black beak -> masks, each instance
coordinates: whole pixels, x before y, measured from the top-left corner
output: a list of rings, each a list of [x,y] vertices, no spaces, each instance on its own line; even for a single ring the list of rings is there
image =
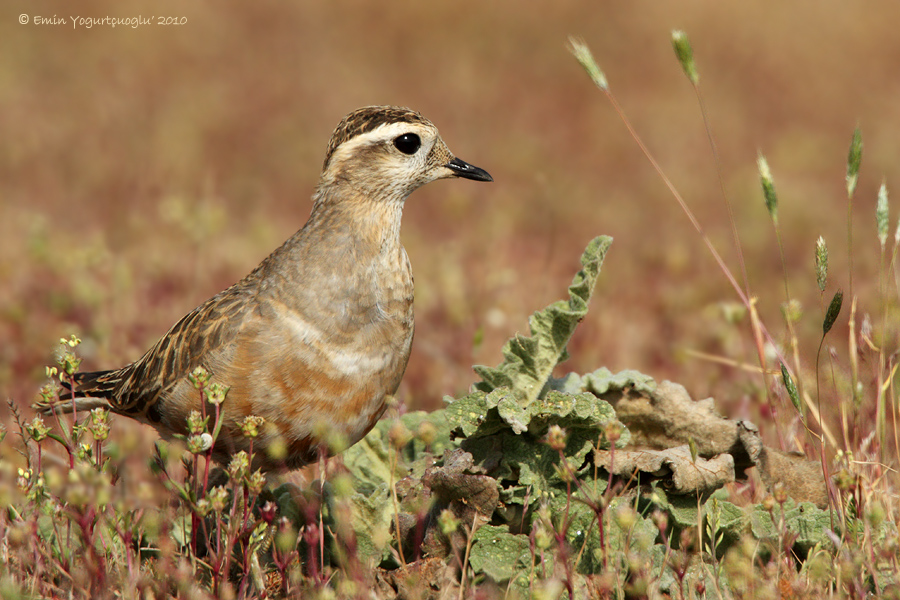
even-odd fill
[[[465,162],[458,158],[454,158],[449,162],[445,166],[453,171],[458,177],[465,178],[477,181],[491,182],[494,180],[487,171]]]

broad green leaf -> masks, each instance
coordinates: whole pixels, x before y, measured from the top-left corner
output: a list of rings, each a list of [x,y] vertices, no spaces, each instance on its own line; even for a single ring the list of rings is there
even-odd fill
[[[388,431],[391,421],[386,419],[379,422],[369,433],[365,438],[342,453],[343,462],[354,478],[354,486],[357,492],[364,494],[371,493],[380,486],[392,480],[396,481],[405,476],[398,467],[392,475],[390,454],[392,450],[388,437]]]
[[[659,534],[659,530],[650,518],[642,516],[634,511],[633,504],[633,499],[626,497],[618,497],[612,501],[606,511],[608,521],[610,549],[614,552],[623,552],[627,549],[641,553],[647,553],[654,544]],[[624,518],[618,516],[620,512],[624,514]]]
[[[744,509],[718,497],[718,492],[704,504],[705,524],[705,533],[709,536],[711,527],[717,539],[717,552],[721,553],[725,548],[739,541],[742,534],[746,529],[749,519]]]
[[[487,395],[477,392],[450,405],[446,411],[456,410],[455,416],[448,418],[449,423],[458,423],[455,430],[468,437],[460,445],[472,454],[476,464],[488,466],[490,475],[513,486],[524,486],[531,489],[529,504],[540,500],[554,488],[565,484],[558,469],[563,468],[558,451],[547,444],[544,438],[551,425],[557,425],[564,429],[566,442],[563,452],[567,471],[577,474],[591,469],[594,448],[608,449],[609,443],[603,434],[607,425],[614,422],[622,432],[617,445],[627,444],[631,435],[616,418],[614,410],[610,404],[587,392],[574,395],[553,391],[524,408],[502,395],[504,387]],[[490,406],[496,399],[495,395],[500,398],[495,407]]]
[[[478,391],[457,400],[451,401],[444,410],[446,419],[451,431],[457,431],[465,437],[472,437],[477,432],[481,435],[488,435],[507,428],[509,424],[505,424],[494,409],[504,397],[510,393],[508,388],[502,387],[488,394]]]
[[[818,508],[813,504],[809,502],[796,503],[792,500],[788,500],[784,505],[784,519],[786,530],[797,534],[796,545],[805,551],[813,547],[820,542],[828,543],[827,531],[832,527],[832,520],[829,512]],[[777,539],[779,535],[779,527],[777,523],[780,519],[781,508],[777,506],[773,512],[777,521],[773,521],[772,516],[760,503],[752,507],[750,511],[750,521],[751,531],[757,539]]]
[[[557,467],[562,467],[558,452],[542,441],[529,435],[513,435],[506,433],[503,437],[502,462],[511,465],[511,470],[518,466],[519,470],[518,484],[532,487],[538,493],[546,492],[563,481],[557,471]],[[564,452],[568,468],[575,472],[579,471],[593,447],[594,437],[580,432],[569,434]]]
[[[728,493],[724,490],[718,490],[705,499],[700,508],[705,516],[702,522],[698,520],[698,504],[696,496],[687,495],[667,494],[659,486],[653,485],[653,502],[670,515],[670,525],[679,528],[697,527],[699,523],[703,523],[705,528],[706,518],[718,519],[717,531],[725,533],[729,540],[737,540],[746,528],[749,518],[743,509],[727,501]],[[712,514],[712,502],[715,498],[718,509],[716,514]]]
[[[378,563],[389,555],[391,538],[389,531],[393,510],[390,493],[390,485],[409,475],[420,477],[426,467],[433,463],[432,456],[443,454],[444,449],[455,445],[450,439],[450,427],[447,414],[443,409],[431,413],[413,412],[402,415],[399,420],[413,435],[412,439],[400,452],[392,474],[391,467],[391,455],[394,451],[389,442],[389,430],[395,424],[395,419],[385,419],[378,422],[365,438],[342,453],[343,462],[352,475],[356,492],[351,498],[353,518],[353,527],[357,536],[360,556]]]
[[[571,501],[564,490],[549,497],[546,501],[555,526],[560,527],[564,514],[568,519],[568,527],[566,531],[566,539],[575,555],[582,557],[576,566],[578,572],[584,574],[599,574],[603,569],[603,548],[600,542],[599,528],[596,515],[592,509],[581,500],[580,492],[573,492]],[[605,538],[608,545],[608,558],[613,566],[628,550],[650,559],[649,554],[658,535],[658,530],[651,520],[633,512],[633,499],[620,497],[613,500],[605,511]],[[532,515],[532,526],[540,519],[536,510]],[[618,516],[621,511],[628,513],[629,518],[621,520]]]
[[[469,560],[470,565],[475,573],[484,573],[497,582],[503,582],[509,580],[517,572],[530,567],[531,558],[529,537],[525,535],[515,535],[510,533],[508,526],[498,526],[484,525],[475,532]]]
[[[357,551],[364,564],[369,562],[377,565],[390,556],[391,552],[390,547],[392,537],[390,533],[391,521],[393,514],[392,501],[388,485],[382,485],[371,493],[366,494],[356,493],[351,498],[352,527],[356,536]]]
[[[489,436],[505,430],[518,434],[528,431],[535,435],[542,436],[550,425],[558,425],[568,430],[572,428],[589,429],[596,439],[608,423],[617,420],[615,411],[609,403],[590,393],[585,392],[574,394],[552,390],[543,398],[537,400],[526,406],[522,406],[516,402],[508,388],[498,388],[490,393],[476,392],[450,403],[445,410],[447,423],[450,429],[468,438]],[[623,433],[617,446],[626,445],[631,436],[623,426]]]
[[[391,419],[383,419],[377,423],[365,438],[342,453],[344,463],[353,476],[357,492],[366,493],[373,490],[383,484],[388,484],[392,479],[390,466],[392,450],[389,439],[389,431],[395,421]],[[401,416],[400,421],[413,435],[412,439],[402,450],[400,458],[415,462],[426,454],[441,455],[445,449],[455,445],[450,439],[450,424],[447,413],[442,409],[431,413],[420,411],[408,413]],[[405,467],[398,461],[393,476],[395,482],[409,474],[409,464]],[[427,423],[432,439],[428,449],[419,434]]]
[[[588,306],[603,260],[613,239],[601,235],[590,242],[581,258],[582,269],[578,272],[569,288],[569,300],[555,302],[545,309],[533,314],[529,322],[532,337],[517,336],[507,342],[503,349],[504,361],[496,367],[476,366],[475,371],[483,380],[474,386],[480,391],[489,392],[497,388],[505,386],[510,388],[521,406],[526,406],[539,397],[556,366],[565,355],[566,346],[577,325],[587,314]]]
[[[650,395],[656,390],[657,384],[652,377],[631,369],[621,371],[613,374],[609,369],[602,367],[591,373],[580,375],[572,373],[558,379],[551,379],[548,385],[550,389],[566,392],[571,394],[575,394],[586,391],[601,396],[611,391],[617,391],[625,389],[632,389],[640,393]]]

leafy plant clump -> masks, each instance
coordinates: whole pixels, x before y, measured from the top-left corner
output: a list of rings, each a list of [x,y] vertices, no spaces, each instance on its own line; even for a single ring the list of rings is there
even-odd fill
[[[409,581],[418,581],[420,566],[439,562],[444,579],[465,587],[468,573],[476,581],[491,582],[517,597],[529,597],[549,590],[568,598],[591,597],[600,589],[676,595],[687,586],[721,590],[733,585],[757,560],[773,561],[828,556],[835,551],[834,515],[810,502],[792,501],[781,483],[765,503],[742,507],[732,502],[721,481],[681,489],[675,484],[680,470],[711,471],[714,461],[727,457],[731,481],[735,481],[733,456],[693,443],[657,451],[633,446],[634,437],[607,397],[628,412],[624,397],[663,403],[682,425],[703,414],[703,426],[736,429],[734,422],[707,416],[705,403],[694,403],[694,412],[678,413],[679,387],[630,370],[615,375],[604,368],[587,375],[551,376],[577,323],[583,318],[610,238],[597,238],[588,245],[566,301],[558,302],[531,316],[531,337],[515,336],[504,348],[505,361],[496,368],[476,367],[483,379],[468,396],[446,399],[447,407],[432,413],[411,413],[380,422],[367,438],[344,453],[344,463],[351,473],[356,491],[353,497],[356,537],[368,558],[381,566],[376,575],[384,589],[402,595]],[[886,523],[878,530],[883,538],[896,538],[896,528]],[[656,458],[653,468],[634,464],[635,456]],[[646,431],[639,431],[638,442],[649,439]],[[624,474],[616,463],[617,457],[626,465]],[[701,436],[706,432],[699,425],[693,432]]]

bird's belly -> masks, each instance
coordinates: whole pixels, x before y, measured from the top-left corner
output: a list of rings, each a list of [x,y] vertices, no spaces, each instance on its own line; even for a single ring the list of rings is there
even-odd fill
[[[412,323],[377,323],[361,327],[355,336],[331,336],[312,321],[295,314],[282,315],[279,335],[258,349],[257,356],[235,357],[238,362],[257,363],[252,374],[230,391],[226,403],[233,398],[235,407],[245,407],[241,412],[256,414],[266,419],[267,425],[263,428],[266,445],[280,437],[287,445],[289,467],[294,467],[312,460],[321,445],[337,441],[338,445],[350,445],[360,440],[374,425],[384,412],[387,398],[396,392],[406,367],[412,343]]]
[[[239,429],[244,417],[254,415],[266,419],[254,449],[286,447],[286,456],[268,458],[265,451],[259,452],[254,463],[272,470],[282,465],[295,468],[314,460],[320,448],[337,441],[330,453],[359,441],[374,425],[384,412],[387,398],[396,392],[406,367],[412,343],[413,327],[411,302],[399,318],[366,318],[335,333],[337,318],[305,315],[281,302],[271,300],[260,307],[260,318],[251,328],[245,329],[235,341],[209,357],[206,366],[216,382],[231,387],[222,406],[223,427],[216,443],[217,459],[226,463],[236,451],[249,449],[249,441]],[[166,428],[183,433],[187,414],[200,408],[198,393],[186,378],[171,392],[164,417]]]

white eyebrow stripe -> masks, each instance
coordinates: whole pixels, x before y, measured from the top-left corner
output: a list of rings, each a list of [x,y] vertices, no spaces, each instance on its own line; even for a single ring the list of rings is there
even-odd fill
[[[419,134],[431,129],[421,124],[415,123],[398,122],[381,125],[370,131],[363,133],[357,135],[340,145],[338,149],[346,148],[350,149],[365,145],[371,145],[391,141],[402,134],[409,133],[415,133]]]
[[[329,161],[329,170],[353,157],[360,148],[388,143],[405,133],[415,133],[420,135],[425,152],[416,154],[424,158],[429,153],[439,135],[435,127],[419,123],[396,122],[380,125],[371,131],[359,134],[344,142],[335,149]]]

